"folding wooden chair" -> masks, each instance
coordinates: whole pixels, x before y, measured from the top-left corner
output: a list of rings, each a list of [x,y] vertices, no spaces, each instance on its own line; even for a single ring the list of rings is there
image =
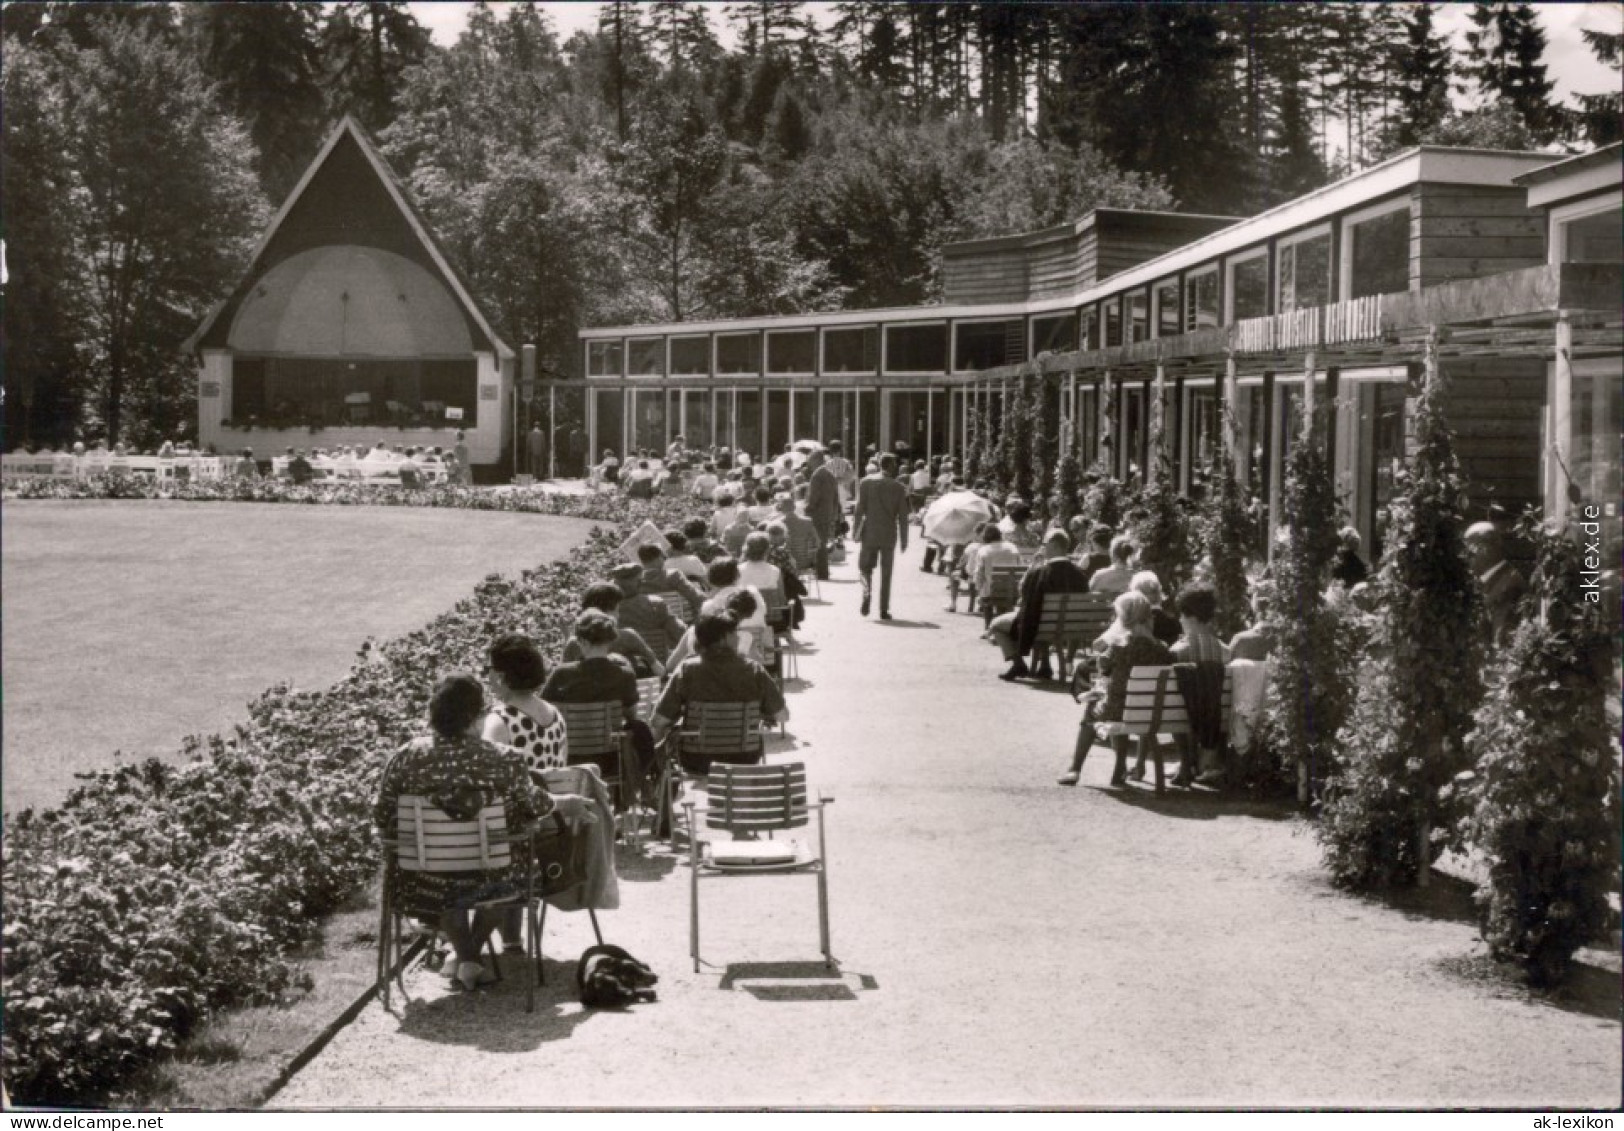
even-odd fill
[[[792,678],[798,678],[798,668],[792,622],[793,612],[782,590],[777,588],[761,590],[765,604],[765,619],[772,636],[774,650],[777,657],[777,675],[781,683],[786,673]],[[787,666],[783,659],[786,655],[788,659]]]
[[[677,827],[671,811],[673,786],[678,781],[696,785],[705,778],[714,764],[758,764],[763,760],[765,751],[759,705],[753,702],[695,702],[687,705],[683,726],[669,735],[657,793],[656,829],[663,824],[670,832],[670,843],[675,844]]]
[[[820,949],[827,966],[834,967],[829,928],[824,808],[834,800],[824,795],[809,803],[804,763],[767,766],[715,765],[707,780],[707,805],[684,801],[689,830],[698,830],[697,820],[702,814],[706,828],[752,839],[704,841],[697,835],[690,835],[690,950],[696,974],[700,968],[700,882],[707,879],[811,874],[817,877]],[[815,843],[761,839],[775,833],[808,826],[810,811],[817,811],[818,834]]]
[[[1056,654],[1056,667],[1062,681],[1067,678],[1071,662],[1077,651],[1088,646],[1109,627],[1115,617],[1111,596],[1098,593],[1045,593],[1035,643],[1035,650],[1048,646]]]
[[[641,821],[637,816],[638,788],[635,756],[623,726],[624,706],[615,700],[593,703],[556,703],[555,708],[564,716],[567,738],[566,764],[570,766],[594,765],[614,799],[614,810],[627,813],[634,843],[640,837]]]
[[[520,906],[524,909],[530,977],[527,987],[527,1011],[532,1011],[541,962],[540,931],[529,852],[513,848],[534,836],[534,827],[508,829],[504,803],[483,806],[471,819],[455,820],[421,796],[403,794],[397,801],[396,836],[380,838],[384,854],[377,968],[378,988],[386,1009],[390,1006],[390,980],[402,977],[403,921],[408,911],[400,905],[398,887],[403,873],[454,875],[476,889],[485,883],[494,888],[511,884],[514,893],[458,905],[459,909],[501,909]],[[486,945],[499,978],[501,971],[492,942],[487,938]],[[451,907],[415,910],[441,915]]]

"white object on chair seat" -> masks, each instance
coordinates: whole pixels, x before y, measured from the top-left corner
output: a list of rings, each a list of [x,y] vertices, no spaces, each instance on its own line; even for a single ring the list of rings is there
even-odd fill
[[[745,840],[710,842],[708,863],[718,867],[765,867],[792,864],[802,857],[799,846],[792,842]]]

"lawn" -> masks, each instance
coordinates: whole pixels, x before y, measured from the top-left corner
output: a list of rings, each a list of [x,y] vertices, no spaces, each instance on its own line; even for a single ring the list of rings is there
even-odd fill
[[[592,522],[543,516],[424,508],[375,508],[166,502],[8,501],[4,506],[3,577],[3,804],[6,811],[59,802],[77,774],[112,764],[115,757],[176,756],[184,735],[229,730],[249,701],[278,680],[318,689],[343,676],[366,637],[386,639],[419,627],[466,595],[478,579],[490,573],[512,574],[561,556],[584,537]]]

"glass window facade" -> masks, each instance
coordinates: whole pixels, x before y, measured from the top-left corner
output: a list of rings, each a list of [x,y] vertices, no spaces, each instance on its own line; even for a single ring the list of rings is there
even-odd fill
[[[954,372],[976,371],[1024,361],[1025,329],[1024,320],[1005,320],[993,322],[959,322],[954,327]]]
[[[1128,303],[1129,342],[1137,342],[1149,340],[1149,326],[1148,295],[1146,291],[1138,291],[1129,296]]]
[[[1347,250],[1350,266],[1348,298],[1359,298],[1371,295],[1406,291],[1409,285],[1410,231],[1409,207],[1405,206],[1350,225],[1347,230]]]
[[[688,376],[709,375],[711,360],[711,351],[709,336],[691,336],[689,337],[675,337],[670,340],[670,365],[672,375]]]
[[[1180,286],[1178,280],[1174,279],[1158,284],[1154,289],[1156,337],[1165,337],[1177,335],[1181,331]]]
[[[627,351],[627,375],[635,377],[646,376],[663,376],[665,372],[665,338],[639,338],[629,340]]]
[[[624,391],[617,389],[597,389],[594,396],[595,440],[599,450],[590,453],[589,463],[595,464],[600,461],[605,449],[611,450],[618,456],[624,452]]]
[[[616,377],[622,376],[623,350],[623,343],[618,340],[596,340],[587,342],[587,373],[590,378],[603,376]]]
[[[1220,323],[1219,296],[1219,279],[1216,267],[1186,277],[1184,288],[1185,293],[1184,326],[1186,332],[1217,327]]]
[[[1624,215],[1614,209],[1562,223],[1563,261],[1582,263],[1624,263]]]
[[[1101,326],[1098,305],[1091,305],[1079,310],[1079,328],[1078,332],[1079,348],[1086,350],[1095,350],[1101,348],[1102,344]]]
[[[885,328],[885,364],[887,372],[900,373],[945,373],[947,366],[947,326],[944,322],[918,325],[893,325]]]
[[[1103,344],[1105,348],[1120,346],[1123,341],[1123,325],[1120,299],[1112,299],[1103,303],[1101,307],[1103,324]]]
[[[1331,233],[1326,232],[1278,248],[1278,278],[1277,311],[1282,313],[1330,303],[1332,290]]]
[[[767,373],[773,375],[810,375],[816,372],[817,334],[816,330],[773,331],[767,333]]]
[[[1076,313],[1068,311],[1062,314],[1034,316],[1032,320],[1032,345],[1033,357],[1045,351],[1060,352],[1072,351],[1078,348],[1078,319]]]
[[[761,335],[755,332],[717,334],[715,340],[716,372],[720,375],[758,375],[762,372]]]
[[[1265,256],[1259,255],[1245,260],[1230,263],[1230,321],[1265,316],[1268,312],[1268,264]]]
[[[874,326],[852,328],[831,328],[823,331],[823,372],[846,374],[874,374],[878,372],[879,356],[879,329]]]

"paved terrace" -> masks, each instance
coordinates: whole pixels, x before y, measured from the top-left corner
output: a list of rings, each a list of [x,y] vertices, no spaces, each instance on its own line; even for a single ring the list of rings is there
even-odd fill
[[[706,969],[694,975],[687,953],[688,867],[675,856],[622,854],[622,909],[601,915],[606,933],[659,972],[659,1001],[618,1012],[587,1012],[574,1000],[574,957],[592,941],[584,915],[549,916],[547,979],[529,1016],[514,964],[505,983],[472,995],[448,994],[438,974],[409,973],[410,1004],[387,1014],[375,1001],[271,1102],[274,1107],[977,1106],[1616,1106],[1621,1092],[1618,957],[1592,955],[1578,995],[1562,1004],[1540,1000],[1488,975],[1465,891],[1448,883],[1386,903],[1345,896],[1328,885],[1311,831],[1285,811],[1207,793],[1108,791],[1109,755],[1097,749],[1077,789],[1058,788],[1079,712],[1064,692],[999,683],[997,650],[979,640],[980,618],[945,612],[942,579],[920,573],[918,544],[899,563],[893,624],[858,617],[855,568],[839,566],[808,613],[787,741],[771,756],[806,760],[813,784],[838,799],[829,813],[834,974],[818,961],[814,880],[753,878],[705,885]]]

